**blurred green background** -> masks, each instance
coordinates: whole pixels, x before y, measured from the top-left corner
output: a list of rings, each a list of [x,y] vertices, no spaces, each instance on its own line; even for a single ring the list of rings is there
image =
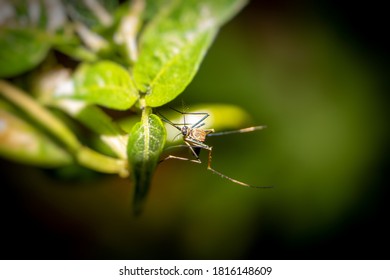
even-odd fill
[[[87,172],[83,179],[58,180],[58,174],[73,170],[48,171],[11,163],[1,159],[1,236],[2,242],[1,259],[43,258],[76,259],[318,259],[388,258],[387,200],[388,194],[386,177],[389,135],[385,117],[388,98],[385,94],[387,48],[385,42],[384,10],[376,6],[354,7],[353,14],[346,2],[321,1],[314,5],[304,1],[253,1],[235,19],[223,28],[191,85],[172,105],[180,108],[182,98],[189,107],[201,103],[231,103],[246,109],[253,117],[253,125],[268,125],[266,130],[252,133],[211,138],[207,142],[214,147],[213,160],[214,168],[234,178],[256,185],[273,185],[274,189],[250,189],[242,187],[209,172],[206,163],[201,165],[178,161],[166,161],[158,167],[143,214],[139,217],[133,217],[131,206],[133,188],[128,180]]]

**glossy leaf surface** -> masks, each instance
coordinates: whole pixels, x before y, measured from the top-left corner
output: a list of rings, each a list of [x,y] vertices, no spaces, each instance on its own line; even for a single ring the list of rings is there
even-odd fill
[[[128,157],[135,185],[134,200],[134,211],[137,215],[142,209],[143,203],[148,191],[154,171],[156,167],[165,144],[166,134],[165,128],[160,118],[153,114],[145,117],[133,127],[129,137],[128,148]]]
[[[178,96],[191,81],[197,71],[202,60],[220,27],[224,23],[242,8],[246,1],[242,0],[219,0],[215,1],[205,0],[191,0],[181,1],[166,1],[170,4],[163,5],[156,17],[146,28],[141,38],[140,45],[140,55],[134,69],[134,78],[139,91],[146,93],[145,99],[148,106],[156,107],[163,105]]]
[[[96,104],[113,109],[124,110],[130,108],[138,100],[138,92],[130,75],[123,67],[113,62],[107,61],[102,61],[91,65],[89,64],[84,64],[79,68],[75,74],[72,85],[65,89],[59,89],[56,94],[57,97],[63,97],[83,100],[89,103]]]

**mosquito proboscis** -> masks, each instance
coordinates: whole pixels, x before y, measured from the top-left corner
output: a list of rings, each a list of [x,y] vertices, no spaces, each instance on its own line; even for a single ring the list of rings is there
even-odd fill
[[[245,183],[232,178],[216,170],[211,166],[212,158],[212,153],[213,147],[205,144],[205,141],[208,136],[219,136],[231,134],[251,132],[264,129],[267,126],[256,126],[229,131],[215,132],[214,129],[207,129],[201,128],[205,125],[205,121],[210,115],[206,113],[197,112],[193,113],[186,113],[173,108],[171,109],[183,115],[183,123],[174,123],[160,113],[158,113],[163,121],[180,131],[179,135],[182,135],[184,143],[188,147],[195,158],[193,159],[171,155],[168,156],[160,161],[161,162],[170,159],[184,160],[197,163],[201,163],[199,156],[201,149],[208,150],[208,164],[207,169],[223,178],[227,179],[234,183],[244,186],[254,188],[273,188],[270,186],[256,186]],[[197,115],[201,118],[193,124],[187,124],[185,120],[185,115]]]

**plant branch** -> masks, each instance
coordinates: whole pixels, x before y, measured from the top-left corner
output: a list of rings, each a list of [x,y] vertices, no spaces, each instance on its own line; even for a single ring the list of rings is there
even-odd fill
[[[49,111],[41,105],[37,103],[22,90],[14,86],[3,80],[0,80],[0,94],[21,109],[26,113],[33,119],[39,123],[49,131],[55,136],[73,152],[77,151],[81,146],[81,144],[71,130],[70,130],[58,119]]]
[[[127,161],[122,159],[118,159],[103,155],[87,147],[83,146],[77,152],[76,157],[79,164],[85,167],[101,172],[105,173],[118,174],[122,177],[129,177],[128,165]]]
[[[24,92],[3,80],[0,80],[0,94],[17,106],[30,116],[33,119],[39,123],[60,140],[72,152],[73,152],[79,164],[88,168],[101,172],[118,174],[122,177],[127,177],[129,174],[126,160],[109,157],[99,153],[81,144],[73,133],[58,119],[48,110],[37,103]]]

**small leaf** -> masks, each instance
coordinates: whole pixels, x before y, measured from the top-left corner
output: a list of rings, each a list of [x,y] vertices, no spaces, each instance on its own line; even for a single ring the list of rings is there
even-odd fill
[[[0,77],[12,77],[23,73],[34,68],[45,58],[50,46],[47,42],[42,41],[37,34],[37,31],[25,29],[13,29],[15,30],[7,29],[0,29],[0,71]]]
[[[145,99],[147,106],[158,107],[172,100],[181,93],[190,82],[196,73],[203,58],[217,33],[220,26],[238,12],[246,2],[245,0],[220,0],[216,1],[204,0],[171,1],[171,5],[165,5],[160,11],[155,18],[147,27],[141,38],[140,47],[140,55],[134,69],[134,79],[139,90],[146,93]]]
[[[60,147],[52,140],[43,134],[35,128],[17,116],[1,108],[0,109],[0,155],[10,160],[26,164],[29,164],[42,167],[57,167],[67,165],[72,163],[72,158],[64,149]]]
[[[148,191],[151,181],[152,176],[156,167],[165,144],[166,134],[165,128],[160,118],[153,114],[148,116],[143,116],[141,122],[138,122],[133,128],[129,136],[128,149],[128,156],[129,162],[135,183],[134,204],[134,211],[137,215],[141,212],[143,203]]]
[[[83,64],[76,72],[73,81],[74,88],[70,87],[62,92],[60,88],[56,93],[56,97],[63,97],[79,99],[83,100],[89,103],[96,104],[113,109],[124,110],[130,108],[138,99],[138,92],[130,75],[124,68],[114,62],[106,61],[102,61],[95,64]]]

